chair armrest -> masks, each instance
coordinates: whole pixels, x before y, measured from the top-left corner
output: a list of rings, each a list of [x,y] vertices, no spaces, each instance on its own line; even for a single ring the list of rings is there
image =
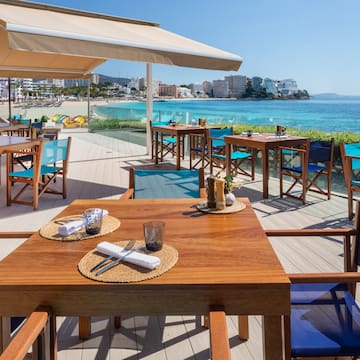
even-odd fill
[[[270,237],[272,236],[276,236],[280,237],[285,236],[348,236],[355,235],[356,233],[355,229],[349,228],[344,228],[342,229],[295,229],[297,230],[291,229],[283,229],[265,230],[266,235]]]
[[[351,283],[360,281],[360,273],[356,272],[342,272],[340,273],[301,273],[287,274],[289,278],[292,283]]]
[[[119,200],[122,200],[133,199],[134,193],[134,189],[129,189],[124,193],[122,194]]]
[[[360,154],[359,156],[355,155],[345,155],[346,158],[353,159],[359,159],[360,161]]]
[[[220,309],[218,310],[212,309],[209,313],[209,318],[210,322],[209,326],[210,344],[210,358],[213,360],[227,360],[231,359],[230,348],[226,320],[226,315],[224,311]]]
[[[0,356],[0,360],[17,360],[24,359],[31,345],[35,343],[43,331],[44,333],[48,325],[49,315],[51,315],[51,308],[47,307],[39,307],[29,316],[18,332],[4,351]],[[48,344],[49,346],[49,338],[48,341],[44,341],[43,345]],[[50,334],[49,330],[47,334]]]
[[[29,232],[23,231],[25,232],[0,232],[0,238],[27,238],[33,235],[35,232],[31,231],[33,232],[27,231]]]

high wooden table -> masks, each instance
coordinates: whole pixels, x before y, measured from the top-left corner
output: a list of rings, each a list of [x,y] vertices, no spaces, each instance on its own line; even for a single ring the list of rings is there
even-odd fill
[[[193,134],[204,134],[207,128],[207,127],[203,126],[181,125],[169,126],[153,126],[152,129],[155,135],[155,164],[158,164],[159,160],[158,154],[159,140],[159,135],[161,134],[168,135],[176,137],[176,167],[179,171],[181,164],[181,141],[186,135]]]
[[[237,135],[225,136],[224,140],[226,145],[225,147],[226,157],[226,171],[228,175],[230,173],[231,165],[230,157],[231,155],[231,146],[233,145],[246,147],[260,150],[262,154],[263,189],[263,198],[268,198],[269,194],[268,188],[269,172],[269,150],[278,148],[280,146],[300,146],[305,144],[310,140],[306,137],[302,137],[289,135],[283,136],[276,136],[273,134],[257,134],[252,136],[242,135]]]
[[[227,215],[201,213],[194,208],[198,199],[154,200],[76,200],[57,217],[81,214],[87,207],[100,207],[108,210],[109,214],[120,219],[122,225],[111,234],[96,238],[71,242],[63,242],[44,239],[36,233],[0,262],[0,316],[27,315],[41,303],[51,306],[56,316],[94,316],[127,314],[150,315],[200,315],[207,314],[211,305],[223,305],[227,314],[264,315],[264,360],[282,360],[281,317],[290,313],[289,281],[248,200],[239,199],[247,205],[243,211]],[[102,283],[85,278],[77,271],[77,265],[83,256],[93,249],[102,241],[116,242],[123,240],[143,238],[142,223],[154,219],[166,221],[165,242],[178,250],[179,258],[175,266],[159,277],[136,283]]]

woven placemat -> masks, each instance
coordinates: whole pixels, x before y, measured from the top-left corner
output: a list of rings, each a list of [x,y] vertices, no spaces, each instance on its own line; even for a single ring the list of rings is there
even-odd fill
[[[245,204],[237,200],[236,199],[232,206],[226,206],[224,209],[220,210],[209,208],[208,209],[207,202],[203,202],[196,204],[196,208],[200,211],[205,213],[216,214],[229,214],[233,213],[238,212],[246,208]]]
[[[158,257],[160,260],[160,264],[157,268],[152,270],[133,264],[125,262],[124,261],[111,269],[97,276],[94,274],[97,272],[89,272],[90,269],[104,259],[105,255],[94,249],[85,255],[79,262],[78,267],[79,272],[84,276],[90,279],[102,282],[121,283],[137,282],[157,277],[171,269],[176,263],[178,259],[178,252],[174,247],[164,244],[160,251],[152,252],[146,251],[146,249],[140,252]],[[121,242],[114,243],[124,248],[129,241],[123,241]],[[144,240],[137,240],[134,248],[144,243]]]
[[[98,237],[112,232],[119,228],[120,224],[120,220],[116,218],[109,215],[105,216],[103,219],[101,230],[98,234],[90,235],[85,232],[85,228],[75,232],[68,236],[64,237],[59,234],[58,231],[59,226],[63,223],[79,220],[82,218],[82,215],[72,215],[74,216],[62,217],[64,218],[54,220],[43,226],[40,230],[40,235],[47,239],[61,241],[75,241]]]

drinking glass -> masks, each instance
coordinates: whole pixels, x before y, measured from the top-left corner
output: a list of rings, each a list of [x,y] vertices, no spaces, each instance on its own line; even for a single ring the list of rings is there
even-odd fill
[[[99,208],[89,208],[84,211],[83,216],[84,220],[85,230],[87,234],[92,235],[98,234],[101,230],[103,215],[103,210]]]
[[[162,249],[163,243],[164,231],[165,227],[165,223],[161,221],[150,221],[152,222],[147,222],[143,224],[144,235],[145,241],[146,249],[150,251],[157,251]]]

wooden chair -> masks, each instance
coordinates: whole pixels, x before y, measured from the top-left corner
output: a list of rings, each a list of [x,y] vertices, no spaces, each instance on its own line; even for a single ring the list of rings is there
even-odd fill
[[[44,359],[42,360],[50,359],[51,350],[54,345],[55,347],[55,334],[56,328],[52,311],[50,307],[38,307],[24,322],[20,327],[8,345],[0,356],[0,360],[21,360],[27,357],[29,348],[32,347],[32,359]]]
[[[204,181],[204,171],[202,168],[198,170],[146,170],[130,168],[129,171],[129,188],[121,197],[121,199],[158,198],[202,198],[206,197]]]
[[[233,128],[225,128],[223,129],[209,129],[209,137],[208,141],[210,165],[210,173],[213,174],[213,168],[215,167],[225,169],[226,162],[225,147],[224,137],[226,136],[233,135]],[[241,174],[250,177],[253,181],[255,178],[255,157],[253,152],[248,152],[246,148],[240,147],[232,148],[230,162],[231,160],[231,173],[234,175]],[[244,162],[250,163],[250,172],[242,166]]]
[[[19,171],[12,171],[12,152],[7,152],[7,205],[9,206],[13,203],[17,203],[27,205],[31,205],[37,210],[39,197],[44,193],[48,193],[61,195],[66,199],[66,190],[67,170],[71,141],[71,137],[66,139],[50,141],[42,141],[39,146],[34,146],[33,150],[23,154],[33,156],[33,167]],[[58,175],[62,175],[62,189],[58,190],[51,186]],[[32,187],[32,201],[25,200],[23,194],[28,187]],[[23,184],[19,190],[14,188],[17,183]]]
[[[354,215],[353,206],[353,199],[354,193],[360,193],[360,176],[359,178],[360,170],[360,143],[355,143],[349,144],[341,143],[339,144],[342,161],[345,183],[347,189],[348,199],[348,215],[349,219],[352,219]]]
[[[334,138],[329,141],[318,141],[308,142],[304,148],[300,148],[280,147],[280,197],[282,198],[284,195],[301,200],[304,205],[306,202],[306,195],[308,191],[311,191],[325,195],[326,195],[329,200],[331,196],[331,181],[334,146]],[[298,153],[300,156],[300,164],[294,164],[288,160],[284,161],[284,155],[288,156],[291,150],[294,154]],[[321,177],[326,177],[326,188],[322,187],[319,183]],[[290,184],[284,191],[284,178],[292,179]],[[295,191],[297,184],[301,186],[301,190],[298,196]]]
[[[120,200],[154,198],[206,198],[206,194],[204,178],[204,169],[202,168],[198,170],[146,170],[130,168],[129,171],[129,188],[120,198]],[[119,316],[114,317],[115,328],[119,328],[121,325],[121,317]],[[82,321],[84,328],[86,325],[86,319],[82,317]]]
[[[209,325],[210,347],[210,358],[213,360],[230,360],[231,358],[229,341],[227,328],[226,321],[226,314],[222,308],[212,308],[209,313]]]
[[[360,202],[357,202],[357,206],[355,218],[355,224],[353,228],[297,229],[265,230],[267,237],[285,237],[290,239],[294,237],[343,237],[344,273],[324,274],[288,274],[291,284],[291,317],[284,320],[286,350],[287,354],[286,359],[301,357],[314,358],[329,356],[333,360],[337,356],[347,356],[360,355],[360,308],[354,301],[355,289],[354,282],[360,281],[360,275],[355,273],[360,262],[359,250],[360,232]],[[239,316],[239,337],[244,338],[248,329],[248,316]],[[346,343],[348,338],[352,341],[352,347],[354,340],[357,348],[348,352],[349,348]],[[338,309],[342,311],[332,311]],[[342,331],[347,328],[347,332]]]

